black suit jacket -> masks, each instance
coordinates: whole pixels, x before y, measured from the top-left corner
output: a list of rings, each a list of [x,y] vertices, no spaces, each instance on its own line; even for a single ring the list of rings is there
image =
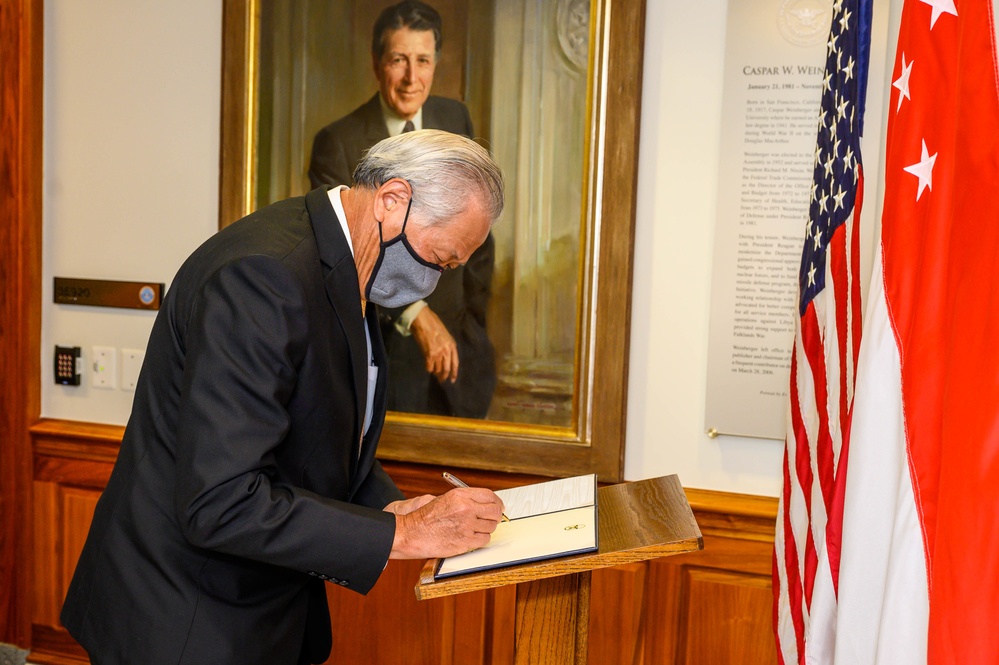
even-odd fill
[[[486,314],[494,268],[495,252],[492,235],[470,258],[466,266],[443,272],[436,289],[426,300],[456,341],[459,357],[459,375],[456,383],[440,383],[426,371],[423,354],[413,337],[403,337],[394,329],[394,323],[405,308],[379,308],[383,333],[390,361],[389,410],[477,418],[486,417],[496,384],[494,349],[487,333]],[[353,171],[366,150],[388,136],[378,92],[370,100],[346,116],[320,130],[314,139],[309,174],[311,184],[351,185]],[[460,102],[445,98],[430,96],[423,106],[423,128],[444,130],[472,138],[473,128],[467,108]]]
[[[309,171],[310,182],[314,188],[324,184],[351,186],[354,169],[366,150],[388,136],[378,92],[373,97],[346,116],[322,128],[314,138]],[[468,110],[461,102],[446,98],[429,96],[422,108],[423,113],[422,122],[424,129],[439,129],[472,138],[473,129]]]
[[[394,516],[380,509],[403,496],[373,458],[384,416],[385,372],[379,372],[372,424],[359,450],[367,385],[367,353],[355,264],[324,187],[306,196],[274,204],[224,229],[204,243],[181,267],[155,321],[115,469],[101,498],[64,605],[61,621],[98,664],[289,664],[324,661],[330,650],[329,618],[323,579],[366,593],[382,573],[394,536]],[[377,325],[372,325],[375,363],[384,366],[384,353]]]

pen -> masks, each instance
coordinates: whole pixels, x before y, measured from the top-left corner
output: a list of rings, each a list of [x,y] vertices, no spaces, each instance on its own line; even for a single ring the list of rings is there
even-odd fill
[[[469,486],[464,482],[452,474],[446,471],[442,473],[443,478],[449,483],[455,487],[462,488],[468,488]],[[508,522],[510,521],[508,517],[503,512],[501,515],[501,521]]]

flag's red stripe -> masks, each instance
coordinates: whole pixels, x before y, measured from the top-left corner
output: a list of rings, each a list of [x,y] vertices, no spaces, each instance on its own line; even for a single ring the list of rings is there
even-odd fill
[[[790,518],[791,490],[790,471],[787,451],[785,447],[783,468],[784,492],[783,499],[784,513],[783,517],[784,541],[784,561],[787,584],[786,592],[795,635],[795,641],[797,648],[798,662],[802,664],[804,655],[804,619],[802,609],[802,587],[800,575],[798,569],[798,554]],[[795,363],[792,358],[792,378],[791,385],[794,386]]]
[[[840,437],[840,455],[836,469],[829,468],[831,478],[830,499],[827,505],[827,518],[825,532],[827,557],[835,590],[837,587],[841,545],[841,513],[839,520],[833,517],[838,505],[841,512],[842,500],[840,493],[846,470],[844,449],[847,444],[845,432],[848,426],[848,417],[850,389],[855,381],[848,362],[848,354],[853,352],[848,347],[849,314],[848,310],[852,305],[849,296],[850,291],[848,258],[846,249],[848,222],[839,227],[831,240],[828,254],[833,282],[832,288],[835,294],[835,317],[836,321],[835,338],[837,358],[831,358],[829,362],[837,362],[839,369],[839,391],[837,408]]]
[[[780,565],[777,554],[777,549],[775,548],[772,555],[772,586],[774,601],[772,604],[772,624],[774,631],[775,641],[777,645],[777,659],[778,665],[785,665],[782,648],[780,648],[781,642],[781,638],[778,626],[778,618],[780,603],[781,584],[779,573],[779,567]],[[785,448],[785,461],[784,466],[787,467],[786,456],[786,446]]]
[[[833,457],[828,415],[829,411],[828,379],[825,361],[823,342],[819,332],[820,325],[815,311],[814,302],[807,307],[801,323],[802,340],[807,361],[811,369],[816,401],[815,405],[819,423],[814,453],[819,474],[820,489],[827,515],[831,505],[833,482]],[[824,298],[821,293],[817,298]]]
[[[843,513],[848,463],[850,434],[852,423],[852,418],[849,414],[842,434],[843,439],[841,449],[833,503],[827,519],[827,549],[834,591],[838,600],[838,587],[841,556]]]
[[[814,480],[811,463],[814,453],[800,411],[800,396],[797,391],[797,365],[792,370],[792,402],[795,406],[792,411],[796,448],[795,471],[798,485],[803,493],[808,520],[804,551],[803,589],[806,606],[810,608],[815,575],[817,567],[817,555],[814,540],[812,536],[812,496]],[[811,371],[809,383],[817,383],[820,379],[813,373],[816,368],[815,362],[809,357],[807,338],[818,338],[817,321],[813,305],[807,307],[801,323],[801,331],[807,366]],[[819,411],[824,410],[821,405],[825,403],[824,383],[821,393],[817,390],[815,394]]]
[[[861,339],[862,315],[862,306],[860,272],[860,254],[861,250],[859,221],[861,217],[863,205],[864,187],[863,166],[858,162],[857,167],[859,175],[857,185],[853,215],[855,222],[851,242],[851,254],[853,258],[850,267],[851,281],[852,285],[850,298],[853,314],[852,331],[852,352],[854,373],[857,367]],[[852,399],[850,408],[852,412]]]
[[[813,301],[806,309],[801,321],[802,343],[808,364],[812,374],[812,384],[814,388],[816,414],[818,418],[817,439],[813,448],[805,459],[799,458],[798,465],[799,469],[814,457],[818,471],[819,487],[823,502],[824,511],[827,515],[831,507],[833,483],[833,458],[831,437],[829,432],[827,374],[822,340],[819,333],[819,324]],[[810,536],[805,553],[805,595],[810,608],[817,560],[814,541],[811,537],[812,529],[808,528]],[[809,521],[812,521],[813,511],[810,502],[808,507]],[[809,493],[811,493],[812,473],[809,464]],[[802,450],[803,444],[799,442],[798,449]]]
[[[827,344],[835,341],[836,357],[830,359],[830,363],[836,363],[839,368],[839,383],[837,411],[840,431],[845,421],[849,394],[847,388],[852,378],[847,369],[848,350],[847,345],[849,292],[846,244],[847,224],[843,223],[835,232],[829,246],[828,259],[831,263],[832,289],[835,295],[835,339],[831,340],[827,337]],[[830,474],[834,471],[831,467]]]
[[[854,315],[849,323],[851,335],[851,348],[841,351],[844,357],[847,350],[852,356],[852,370],[849,377],[845,377],[842,386],[843,417],[842,438],[832,503],[827,519],[826,533],[828,558],[834,591],[838,598],[838,587],[841,556],[843,511],[849,451],[853,402],[846,390],[855,384],[855,374],[859,356],[859,349],[861,334],[861,296],[859,270],[860,258],[860,240],[859,225],[855,225],[850,240],[850,259],[846,268],[850,277],[849,282],[849,307]],[[862,211],[863,195],[863,179],[862,168],[858,163],[857,167],[859,173],[855,201],[852,216],[853,220],[859,220]]]

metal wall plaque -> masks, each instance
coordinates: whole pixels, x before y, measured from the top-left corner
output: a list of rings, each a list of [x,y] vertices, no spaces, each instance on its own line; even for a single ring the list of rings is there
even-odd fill
[[[55,277],[53,302],[59,304],[70,304],[91,306],[153,310],[159,310],[164,288],[164,283],[116,281],[73,278]]]

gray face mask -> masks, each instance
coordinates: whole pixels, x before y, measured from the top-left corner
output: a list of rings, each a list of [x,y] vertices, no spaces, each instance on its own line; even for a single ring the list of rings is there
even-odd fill
[[[414,251],[405,234],[405,229],[412,203],[410,199],[400,235],[386,242],[382,237],[382,225],[379,223],[380,250],[379,255],[366,288],[366,300],[385,307],[397,307],[411,304],[426,297],[433,292],[443,271],[441,267],[424,260]]]

